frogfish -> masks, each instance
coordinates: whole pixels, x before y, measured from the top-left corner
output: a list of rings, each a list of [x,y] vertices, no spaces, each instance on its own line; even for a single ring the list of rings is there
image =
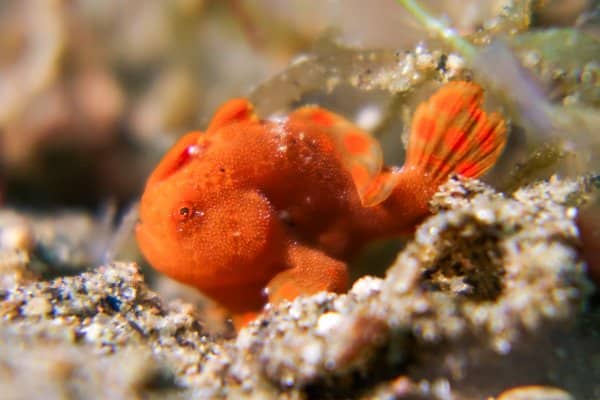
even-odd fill
[[[343,117],[318,106],[304,106],[277,120],[260,119],[247,99],[232,99],[220,107],[204,132],[196,131],[186,134],[170,149],[148,178],[141,200],[136,236],[142,254],[154,268],[183,283],[193,286],[228,309],[238,327],[253,318],[267,304],[323,291],[344,292],[348,284],[348,261],[369,241],[409,234],[429,213],[428,202],[451,173],[476,178],[492,167],[506,143],[506,124],[499,113],[485,113],[482,105],[483,89],[472,81],[449,82],[416,108],[410,128],[405,161],[402,167],[384,165],[381,147],[374,138]]]

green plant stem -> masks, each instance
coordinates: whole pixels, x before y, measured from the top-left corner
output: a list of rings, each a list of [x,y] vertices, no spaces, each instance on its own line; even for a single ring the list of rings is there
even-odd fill
[[[476,52],[476,48],[463,38],[453,29],[448,26],[438,19],[434,18],[431,13],[420,5],[418,1],[412,0],[395,0],[409,12],[430,31],[438,35],[453,46],[468,62],[472,61]]]

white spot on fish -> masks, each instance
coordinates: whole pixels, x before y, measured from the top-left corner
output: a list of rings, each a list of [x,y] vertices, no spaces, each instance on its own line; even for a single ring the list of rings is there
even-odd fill
[[[368,105],[360,109],[356,117],[356,121],[357,125],[363,129],[368,131],[372,131],[381,121],[382,115],[380,108],[375,105]]]
[[[201,150],[201,147],[197,145],[191,145],[187,147],[187,151],[188,155],[193,156],[200,154]]]

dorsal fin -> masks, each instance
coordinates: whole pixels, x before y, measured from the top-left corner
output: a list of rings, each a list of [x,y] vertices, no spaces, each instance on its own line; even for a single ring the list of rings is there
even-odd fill
[[[258,120],[258,117],[254,114],[252,104],[246,99],[240,98],[230,100],[219,107],[212,119],[205,133],[199,131],[191,132],[179,139],[177,143],[168,151],[154,171],[148,181],[148,183],[153,183],[164,179],[183,166],[199,152],[203,149],[202,138],[204,135],[209,136],[220,128],[236,122]]]
[[[442,183],[452,173],[457,173],[466,177],[479,177],[492,166],[503,150],[506,140],[504,119],[497,113],[487,114],[482,108],[483,89],[479,85],[469,82],[452,82],[445,85],[426,101],[420,104],[415,113],[412,124],[407,151],[407,156],[404,168],[419,169],[434,183]]]
[[[367,133],[357,126],[340,116],[316,106],[304,106],[290,113],[289,120],[299,120],[318,125],[325,132],[331,136],[344,166],[351,174],[360,199],[364,206],[369,206],[379,203],[389,196],[394,186],[395,170],[382,172],[383,156],[379,143]]]
[[[230,100],[219,107],[212,119],[205,133],[209,135],[217,130],[234,122],[247,121],[257,121],[258,118],[254,112],[253,106],[247,99],[241,98],[236,98]]]

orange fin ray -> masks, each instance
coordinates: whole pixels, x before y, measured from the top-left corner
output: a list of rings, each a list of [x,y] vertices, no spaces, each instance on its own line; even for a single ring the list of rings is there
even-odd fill
[[[351,174],[361,202],[365,206],[371,206],[379,203],[387,198],[391,193],[396,183],[396,169],[382,172],[383,158],[382,150],[378,142],[366,132],[346,119],[336,114],[315,106],[305,106],[296,110],[289,116],[290,120],[299,120],[318,125],[332,138],[344,166]]]
[[[417,108],[412,124],[407,153],[405,168],[422,170],[434,183],[441,183],[452,173],[457,173],[466,177],[478,177],[491,168],[503,150],[506,140],[506,128],[503,118],[497,113],[487,114],[482,108],[483,89],[475,83],[465,82],[451,82],[441,88],[432,97]]]
[[[381,203],[387,199],[392,193],[398,182],[399,176],[401,169],[397,167],[390,167],[392,168],[387,168],[378,175],[375,178],[369,185],[361,197],[361,204],[366,207],[371,207]]]

